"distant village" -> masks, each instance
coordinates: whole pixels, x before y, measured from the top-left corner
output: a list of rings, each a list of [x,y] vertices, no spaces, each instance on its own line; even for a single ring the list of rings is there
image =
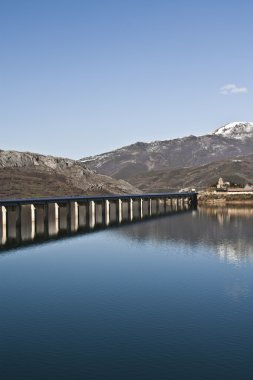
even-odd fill
[[[235,184],[228,181],[224,181],[222,177],[220,177],[216,185],[214,185],[208,189],[204,190],[202,190],[199,192],[210,191],[215,193],[218,192],[230,194],[253,194],[253,187],[251,184],[247,184],[243,186],[239,184]],[[199,191],[194,188],[186,187],[188,188],[183,188],[178,191],[180,192],[192,192]]]
[[[218,182],[216,186],[216,191],[221,192],[226,192],[235,194],[238,193],[242,194],[253,193],[253,187],[251,184],[247,184],[243,187],[239,187],[241,186],[235,184],[233,185],[228,181],[224,181],[223,178],[219,178]]]

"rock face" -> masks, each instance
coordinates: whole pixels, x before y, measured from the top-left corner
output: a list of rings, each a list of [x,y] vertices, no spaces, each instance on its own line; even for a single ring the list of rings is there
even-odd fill
[[[133,186],[122,180],[116,180],[107,176],[98,174],[87,168],[85,164],[74,160],[25,152],[9,151],[0,151],[0,197],[20,197],[43,196],[78,195],[82,195],[124,193],[136,193],[140,191]]]
[[[144,173],[156,170],[168,170],[186,168],[199,166],[210,163],[214,161],[232,158],[253,153],[253,123],[241,122],[236,123],[231,123],[215,131],[211,134],[198,137],[192,136],[177,139],[144,143],[140,142],[103,154],[91,157],[87,157],[80,160],[80,162],[84,163],[90,168],[102,174],[110,175],[115,178],[119,178],[124,179],[133,183],[133,179]]]

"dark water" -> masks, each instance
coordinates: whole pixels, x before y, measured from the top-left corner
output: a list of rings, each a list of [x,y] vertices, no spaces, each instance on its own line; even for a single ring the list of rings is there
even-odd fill
[[[42,244],[28,246],[0,252],[0,379],[141,379],[145,380],[166,379],[231,379],[253,379],[253,209],[202,209],[119,227]]]

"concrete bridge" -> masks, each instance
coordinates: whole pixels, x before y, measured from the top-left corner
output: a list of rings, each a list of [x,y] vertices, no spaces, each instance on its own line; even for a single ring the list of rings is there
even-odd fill
[[[197,193],[193,192],[186,193],[166,193],[144,194],[116,195],[92,196],[59,197],[43,198],[15,199],[8,199],[0,200],[0,245],[4,245],[9,240],[24,241],[33,239],[37,236],[42,235],[54,236],[63,231],[70,232],[75,232],[81,229],[92,229],[99,225],[108,226],[114,223],[131,222],[134,220],[140,220],[144,218],[161,215],[171,211],[183,210],[187,208],[196,206],[197,202]]]

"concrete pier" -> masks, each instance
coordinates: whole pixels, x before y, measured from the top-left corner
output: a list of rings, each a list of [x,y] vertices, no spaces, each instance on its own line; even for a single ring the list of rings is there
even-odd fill
[[[21,216],[21,206],[19,205],[15,206],[11,205],[6,205],[7,215],[7,238],[11,240],[13,239],[18,240],[19,240],[20,231],[18,227],[21,225],[20,214]]]
[[[143,217],[143,200],[144,199],[140,198],[138,206],[139,208],[139,216],[141,220]]]
[[[119,199],[116,202],[116,219],[118,223],[121,223],[122,221],[122,201],[123,200]]]
[[[146,202],[148,202],[148,216],[152,216],[152,199],[150,199]]]
[[[5,206],[0,206],[0,242],[1,244],[5,244],[7,239],[7,211]]]
[[[46,227],[45,218],[46,211],[45,210],[45,205],[37,205],[35,211],[35,231],[37,235],[44,235],[46,231],[45,228]]]
[[[158,197],[156,200],[156,213],[159,213],[160,211],[160,200]]]
[[[87,228],[89,224],[88,214],[89,216],[88,203],[86,202],[80,202],[82,203],[78,203],[78,222],[79,228]]]
[[[79,210],[78,203],[76,202],[70,202],[69,208],[70,216],[70,230],[74,232],[75,231],[77,231],[78,227],[79,214]]]
[[[70,230],[70,203],[60,203],[59,206],[58,214],[59,216],[59,229],[64,232]]]
[[[133,200],[131,197],[128,202],[128,213],[129,221],[132,221],[133,219]]]
[[[59,231],[59,204],[55,202],[54,203],[50,203],[46,205],[45,206],[45,215],[44,219],[45,227],[45,231],[47,231],[49,236],[55,236]]]
[[[90,201],[89,204],[89,226],[90,228],[94,228],[95,227],[96,219],[95,221],[96,217],[96,206],[94,201]]]
[[[0,228],[3,228],[1,227],[6,226],[7,222],[7,211],[5,206],[0,206]]]
[[[21,237],[22,241],[29,240],[33,239],[35,236],[35,206],[32,204],[28,205],[21,205],[20,208],[20,213],[21,233]]]
[[[103,216],[104,224],[107,226],[109,226],[110,222],[110,204],[109,200],[105,200],[103,203]]]

